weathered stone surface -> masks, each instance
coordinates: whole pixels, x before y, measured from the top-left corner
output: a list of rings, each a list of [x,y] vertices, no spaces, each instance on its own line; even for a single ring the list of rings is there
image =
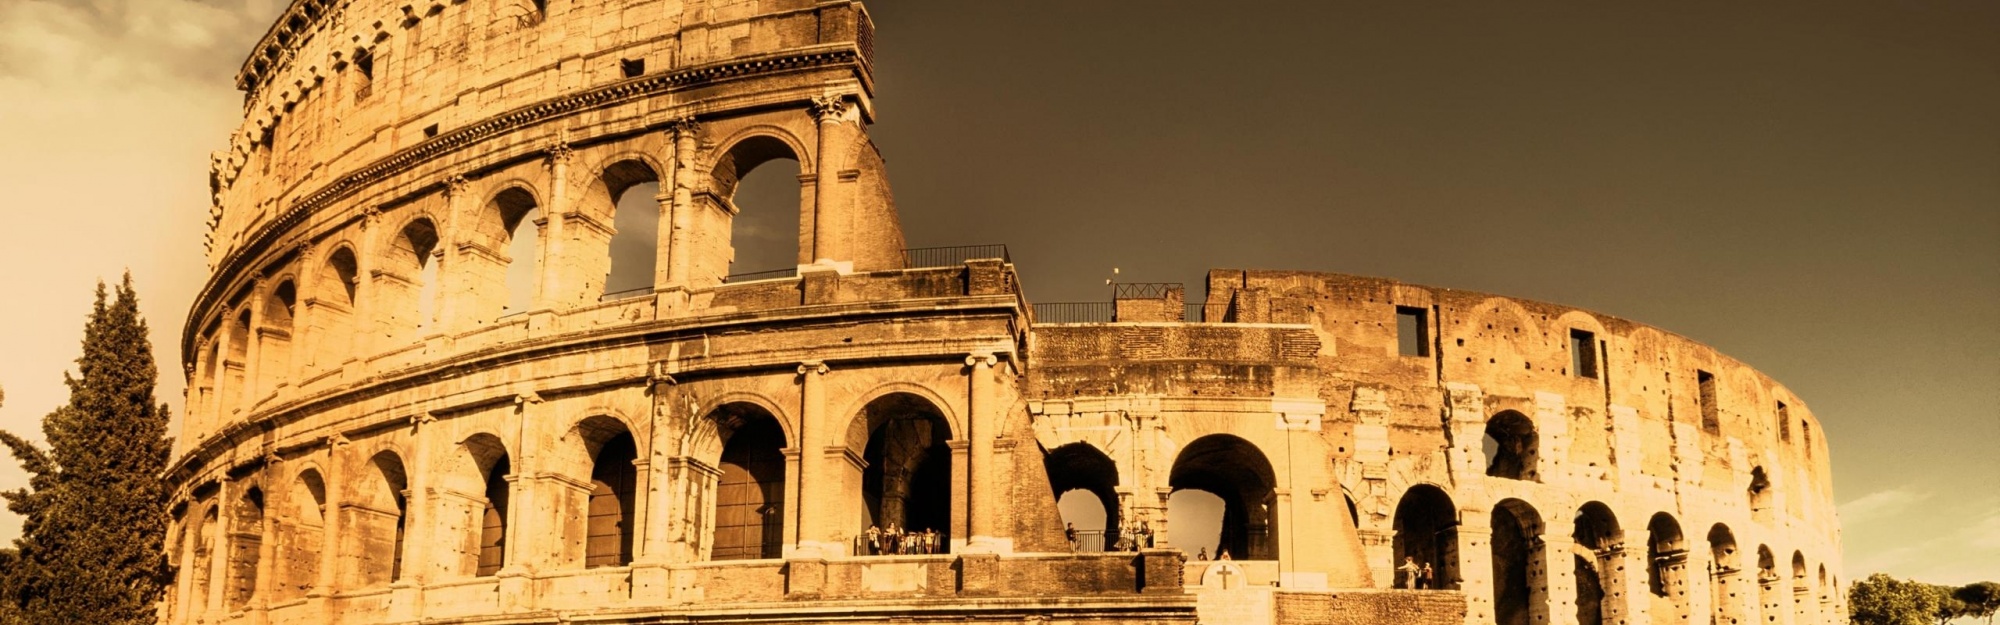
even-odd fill
[[[1693,341],[1647,326],[1557,305],[1335,274],[1214,270],[1198,310],[1177,286],[1121,289],[1108,323],[1038,323],[1003,248],[906,251],[881,159],[870,142],[872,25],[861,3],[848,0],[467,0],[456,2],[296,0],[244,65],[245,123],[213,161],[209,280],[186,321],[187,387],[170,552],[180,577],[161,609],[162,623],[587,622],[968,622],[1546,623],[1833,622],[1844,610],[1825,442],[1806,405],[1765,375]],[[796,158],[802,175],[796,268],[731,279],[735,184],[771,158]],[[1167,521],[1171,495],[1189,489],[1220,495],[1227,563],[1190,561]],[[1072,548],[1055,501],[1070,489],[1098,495],[1113,526],[1152,530],[1132,552]],[[657,183],[654,240],[620,238],[619,196],[640,184]],[[1434,565],[1437,590],[1396,590],[1404,557]],[[613,243],[651,246],[651,266],[613,266]]]

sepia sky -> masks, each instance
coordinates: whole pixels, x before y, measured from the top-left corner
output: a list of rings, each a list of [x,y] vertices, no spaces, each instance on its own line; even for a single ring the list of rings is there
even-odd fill
[[[1208,267],[1338,271],[1557,302],[1656,325],[1714,346],[1778,379],[1807,401],[1829,436],[1847,551],[1846,580],[1878,571],[1944,584],[2000,579],[2000,223],[2000,4],[1985,2],[1624,3],[1029,1],[869,0],[876,25],[877,141],[885,155],[910,246],[1008,243],[1032,301],[1102,301],[1112,267],[1127,281],[1185,281],[1196,298]],[[0,268],[0,428],[39,437],[39,418],[65,400],[61,374],[76,356],[94,280],[133,270],[163,370],[161,396],[179,407],[178,328],[206,273],[200,253],[208,161],[241,116],[233,73],[280,7],[276,0],[0,0]],[[16,464],[0,461],[0,489],[26,484]],[[0,511],[0,540],[17,536],[20,520]]]

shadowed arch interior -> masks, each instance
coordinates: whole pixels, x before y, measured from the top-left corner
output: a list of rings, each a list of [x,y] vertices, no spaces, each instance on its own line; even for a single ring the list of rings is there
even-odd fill
[[[1486,472],[1488,476],[1531,481],[1538,481],[1538,435],[1533,421],[1519,412],[1508,410],[1496,414],[1488,421],[1483,442],[1488,460]]]
[[[352,587],[377,587],[389,584],[402,576],[402,555],[404,546],[407,478],[401,458],[392,451],[382,451],[371,457],[363,478],[352,499],[343,505],[343,543],[350,552]]]
[[[506,259],[503,281],[506,296],[498,313],[502,315],[523,312],[529,309],[535,301],[540,261],[540,234],[537,222],[542,215],[535,198],[523,188],[513,187],[502,191],[494,197],[491,209],[498,218]]]
[[[1616,574],[1620,569],[1616,558],[1624,538],[1615,514],[1604,503],[1592,501],[1580,507],[1573,522],[1572,542],[1577,548],[1572,554],[1576,592],[1575,604],[1578,623],[1582,625],[1615,625],[1622,621],[1621,600],[1623,584]]]
[[[948,545],[952,524],[952,452],[948,444],[951,430],[941,411],[929,401],[915,394],[891,393],[868,402],[854,424],[867,430],[863,459],[867,466],[862,471],[863,516],[858,532],[872,525],[885,530],[893,526],[910,533],[933,529],[942,536],[941,544]],[[855,435],[850,429],[850,445]]]
[[[789,268],[810,262],[808,255],[800,253],[801,247],[809,245],[806,235],[810,228],[805,220],[810,214],[809,196],[800,181],[801,169],[800,158],[786,142],[772,136],[758,135],[740,140],[719,158],[711,174],[712,189],[732,207],[729,230],[732,253],[729,274],[735,275]]]
[[[1099,551],[1105,546],[1104,537],[1108,535],[1111,529],[1120,527],[1121,520],[1116,489],[1120,480],[1116,464],[1096,447],[1086,443],[1078,442],[1060,446],[1047,452],[1044,457],[1044,466],[1054,495],[1059,501],[1066,493],[1076,490],[1084,491],[1095,497],[1104,511],[1102,523],[1094,525],[1087,524],[1075,525],[1081,535],[1096,537],[1095,545]],[[1080,547],[1088,551],[1091,545],[1080,542]],[[1065,523],[1076,523],[1071,519],[1065,518]]]
[[[1647,571],[1651,613],[1657,615],[1672,615],[1680,619],[1689,618],[1686,571],[1688,546],[1680,526],[1671,515],[1661,512],[1652,516],[1648,523],[1647,545],[1649,566]]]
[[[1173,490],[1190,489],[1208,492],[1223,500],[1223,510],[1218,551],[1228,549],[1234,559],[1275,560],[1278,554],[1275,507],[1275,474],[1269,461],[1256,446],[1241,438],[1225,434],[1213,434],[1195,440],[1182,449],[1175,460],[1169,475],[1169,485]]]
[[[325,538],[326,494],[323,478],[316,469],[307,469],[300,472],[293,481],[287,495],[289,505],[278,507],[277,523],[279,552],[274,565],[273,600],[282,601],[303,597],[318,582],[319,562]]]
[[[1713,595],[1710,599],[1715,611],[1714,620],[1719,625],[1742,625],[1748,622],[1742,608],[1740,594],[1747,591],[1740,577],[1741,564],[1737,553],[1738,547],[1732,531],[1725,525],[1718,523],[1712,526],[1707,536],[1713,564],[1711,588]]]
[[[603,294],[608,295],[647,289],[654,286],[658,256],[660,211],[659,206],[660,176],[653,167],[637,159],[626,159],[607,166],[601,177],[603,200],[611,204],[613,234],[608,244],[609,261],[603,286]]]
[[[225,602],[231,610],[239,610],[246,606],[254,596],[257,585],[265,518],[265,498],[261,489],[251,486],[232,504],[228,558],[226,563]]]
[[[1456,508],[1448,494],[1434,485],[1418,484],[1409,488],[1398,503],[1394,516],[1393,563],[1400,567],[1406,558],[1419,567],[1426,565],[1433,567],[1433,579],[1440,588],[1455,588],[1460,578],[1458,560],[1458,517]],[[1410,580],[1398,578],[1397,583],[1402,587],[1411,587]],[[1398,577],[1407,577],[1399,571]]]
[[[1542,523],[1539,513],[1530,505],[1517,499],[1507,499],[1496,505],[1491,512],[1491,540],[1495,618],[1498,625],[1529,625],[1532,621],[1533,606],[1541,604],[1546,592],[1546,572],[1534,565],[1537,550],[1541,549]]]
[[[584,447],[591,459],[591,488],[586,505],[584,567],[589,568],[627,565],[632,561],[634,537],[637,450],[635,439],[619,420],[603,416],[586,419],[577,426]]]
[[[709,415],[723,441],[716,480],[714,526],[709,560],[770,559],[782,557],[785,508],[785,437],[778,420],[762,407],[748,403],[731,403],[718,408]]]

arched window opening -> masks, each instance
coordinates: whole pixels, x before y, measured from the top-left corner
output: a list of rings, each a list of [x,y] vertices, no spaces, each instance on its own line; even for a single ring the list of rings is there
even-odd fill
[[[1679,525],[1669,514],[1662,512],[1654,515],[1648,523],[1648,582],[1651,612],[1657,618],[1681,623],[1690,618],[1686,579],[1687,543]]]
[[[1498,413],[1487,424],[1483,441],[1483,450],[1488,462],[1486,472],[1488,476],[1531,481],[1538,481],[1538,437],[1533,421],[1518,412],[1509,410]]]
[[[1759,606],[1762,617],[1761,621],[1775,623],[1786,611],[1782,602],[1786,599],[1779,586],[1782,579],[1777,571],[1775,557],[1768,545],[1758,545],[1758,561],[1757,580],[1759,591]]]
[[[409,255],[400,260],[406,270],[414,270],[409,277],[414,283],[416,301],[408,303],[415,311],[414,328],[416,333],[412,338],[418,338],[432,328],[436,316],[438,264],[435,259],[439,236],[434,224],[427,219],[418,219],[406,226],[398,240],[397,251]]]
[[[892,542],[896,553],[949,553],[952,537],[952,452],[948,444],[952,431],[940,411],[928,401],[913,394],[895,393],[872,400],[857,418],[849,433],[850,446],[859,438],[866,441],[862,456],[866,466],[861,476],[864,517],[861,530],[864,537],[866,527],[876,527],[879,532],[899,533],[903,538]],[[865,438],[857,436],[853,428],[865,428]]]
[[[383,451],[371,458],[368,474],[359,486],[353,500],[343,504],[344,528],[353,540],[347,543],[353,552],[352,587],[363,588],[383,586],[401,578],[405,530],[407,477],[402,461],[394,452]]]
[[[252,364],[247,362],[248,347],[251,336],[250,311],[247,306],[238,310],[229,326],[222,365],[223,374],[220,415],[228,415],[243,408],[245,385],[248,377],[246,369]]]
[[[799,180],[800,166],[796,159],[779,157],[771,159],[757,166],[739,181],[730,200],[735,212],[730,233],[734,255],[730,273],[734,275],[793,268],[808,261],[800,259],[800,215],[811,213],[802,206],[803,189]]]
[[[614,207],[611,226],[614,232],[609,240],[609,261],[602,294],[606,299],[615,299],[625,295],[649,293],[654,286],[659,244],[658,227],[660,217],[659,178],[652,168],[639,161],[627,160],[612,165],[605,170],[602,180],[606,200]]]
[[[309,469],[298,474],[288,493],[289,505],[279,507],[284,514],[279,515],[277,560],[274,564],[274,582],[272,586],[275,601],[284,601],[303,597],[318,583],[319,563],[325,537],[325,488],[323,480],[317,471]]]
[[[203,514],[198,530],[194,537],[192,567],[187,571],[191,578],[192,591],[187,612],[191,614],[201,614],[207,612],[208,601],[213,577],[212,566],[217,541],[220,539],[220,511],[218,505],[211,504]]]
[[[535,303],[540,265],[540,226],[541,212],[533,197],[521,188],[510,188],[497,195],[493,202],[505,239],[506,264],[504,282],[506,295],[500,314],[504,316],[527,311]]]
[[[1624,622],[1624,587],[1619,578],[1620,566],[1619,559],[1623,557],[1623,533],[1615,516],[1605,504],[1593,501],[1580,507],[1574,520],[1572,537],[1576,549],[1572,555],[1577,591],[1576,605],[1577,622],[1581,625],[1613,625]]]
[[[1497,625],[1527,625],[1535,621],[1533,615],[1536,607],[1545,605],[1547,585],[1546,566],[1531,566],[1540,554],[1542,525],[1539,515],[1531,506],[1519,500],[1509,498],[1494,507],[1491,517],[1492,534],[1491,539],[1495,615]]]
[[[277,285],[265,303],[263,314],[264,327],[259,329],[257,334],[260,344],[259,383],[257,387],[260,393],[267,393],[286,378],[291,362],[291,345],[295,332],[294,323],[297,300],[296,286],[292,280],[286,280]]]
[[[602,443],[593,460],[587,522],[585,568],[625,566],[632,561],[634,532],[636,478],[636,443],[629,432],[619,432]]]
[[[229,543],[229,553],[225,572],[227,576],[225,591],[226,605],[233,610],[241,610],[253,597],[256,589],[264,526],[264,498],[261,490],[251,487],[233,504]]]
[[[1763,467],[1759,466],[1753,468],[1747,492],[1748,501],[1752,515],[1753,520],[1768,524],[1771,520],[1771,493],[1772,485]]]
[[[1116,528],[1122,527],[1116,489],[1120,479],[1115,463],[1096,447],[1086,443],[1071,443],[1049,451],[1044,458],[1044,466],[1053,490],[1057,497],[1058,509],[1067,533],[1073,530],[1075,537],[1070,545],[1073,550],[1081,552],[1101,552],[1115,540]]]
[[[476,433],[459,443],[457,452],[436,478],[442,497],[432,498],[436,534],[443,542],[437,555],[446,574],[463,577],[495,575],[505,564],[511,466],[508,451],[500,438],[488,433]]]
[[[1227,550],[1233,559],[1258,560],[1276,560],[1278,555],[1276,519],[1275,474],[1265,455],[1251,443],[1235,436],[1218,434],[1199,438],[1185,446],[1176,458],[1169,475],[1169,487],[1176,491],[1187,489],[1204,491],[1219,497],[1223,504],[1218,550]]]
[[[333,302],[351,309],[354,303],[358,284],[358,263],[351,249],[341,247],[330,255],[323,277],[332,278],[324,282],[332,287],[328,292],[334,297]]]
[[[812,213],[808,208],[811,198],[800,181],[801,169],[798,155],[784,142],[774,137],[755,136],[737,143],[716,162],[711,183],[716,194],[728,203],[728,220],[722,224],[730,233],[731,252],[725,257],[725,275],[750,277],[779,274],[811,261],[809,236],[812,226],[807,221]],[[830,179],[815,184],[836,184]]]
[[[1707,537],[1711,555],[1712,596],[1711,605],[1715,606],[1715,622],[1719,625],[1747,625],[1742,607],[1742,593],[1747,592],[1740,579],[1740,565],[1737,554],[1737,544],[1732,532],[1724,525],[1718,523],[1712,527]]]
[[[510,495],[509,486],[512,466],[504,455],[496,459],[486,475],[484,493],[485,499],[482,512],[477,547],[475,576],[489,576],[497,574],[505,565],[506,527]]]
[[[1460,580],[1458,545],[1458,514],[1450,497],[1438,487],[1426,484],[1417,484],[1408,489],[1399,502],[1394,516],[1393,566],[1401,567],[1406,560],[1420,569],[1425,566],[1432,566],[1432,579],[1437,589],[1456,589]],[[1392,585],[1403,589],[1416,586],[1406,573],[1398,571]]]
[[[784,434],[775,418],[761,408],[747,404],[729,404],[712,414],[725,441],[720,457],[715,499],[714,532],[710,560],[771,559],[782,557],[784,518],[785,459],[782,450],[785,446]]]

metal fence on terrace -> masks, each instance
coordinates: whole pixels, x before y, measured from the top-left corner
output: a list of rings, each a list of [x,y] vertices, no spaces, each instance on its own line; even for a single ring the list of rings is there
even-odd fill
[[[915,248],[903,249],[906,269],[959,266],[970,260],[997,259],[1010,263],[1012,262],[1005,244],[984,244],[978,245]]]

